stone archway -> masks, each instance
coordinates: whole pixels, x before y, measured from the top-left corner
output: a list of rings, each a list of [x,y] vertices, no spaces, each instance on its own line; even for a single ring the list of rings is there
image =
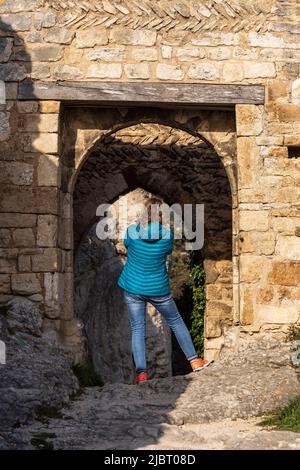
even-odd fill
[[[208,188],[213,191],[214,179],[212,174],[214,165],[225,178],[227,186],[227,215],[230,214],[230,221],[227,227],[227,252],[222,259],[214,259],[213,249],[208,250],[205,261],[205,267],[207,278],[207,316],[210,320],[206,322],[206,354],[216,358],[224,342],[224,334],[235,323],[237,316],[237,305],[234,301],[233,271],[237,265],[232,252],[232,237],[234,233],[231,221],[235,218],[236,202],[236,180],[234,117],[230,112],[169,110],[143,109],[108,109],[102,110],[73,108],[65,110],[63,135],[64,149],[62,172],[63,176],[62,190],[64,194],[65,207],[71,208],[72,193],[75,189],[74,198],[74,214],[69,210],[70,217],[63,222],[70,227],[65,232],[71,237],[73,220],[80,229],[74,235],[74,247],[78,245],[81,237],[90,229],[95,213],[97,199],[81,196],[81,210],[77,211],[76,188],[82,186],[82,193],[97,192],[101,199],[100,186],[108,196],[111,202],[121,194],[138,187],[163,196],[170,204],[175,195],[181,194],[183,203],[196,201],[189,180],[184,181],[185,188],[181,188],[167,177],[162,177],[158,170],[161,165],[160,158],[153,158],[151,176],[144,163],[146,158],[143,153],[147,144],[172,149],[180,164],[172,173],[183,175],[189,173],[182,146],[189,147],[195,158],[197,144],[201,146],[203,152],[214,154],[215,164],[207,163],[206,176],[211,172],[211,180],[206,182]],[[140,158],[140,171],[135,171],[133,162],[127,161],[127,169],[121,166],[125,161],[124,156],[130,149],[135,148],[135,159]],[[113,162],[114,176],[110,182],[103,179],[103,174],[109,174],[103,154],[106,154],[106,162]],[[201,172],[201,158],[197,158],[200,166],[192,171],[195,186]],[[85,190],[83,180],[80,176],[87,167],[91,176]],[[102,169],[93,172],[92,168],[96,160]],[[87,220],[87,224],[77,216],[80,211]],[[218,232],[226,232],[226,224]],[[69,273],[69,280],[73,283],[73,274]],[[144,122],[140,128],[135,122]],[[94,159],[97,154],[103,158]],[[114,146],[116,151],[112,159]],[[71,297],[69,305],[73,307]],[[143,152],[136,149],[143,148]],[[70,247],[73,242],[70,238]]]

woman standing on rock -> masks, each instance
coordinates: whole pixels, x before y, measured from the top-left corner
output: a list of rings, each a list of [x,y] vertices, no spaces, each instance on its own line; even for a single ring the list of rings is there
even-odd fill
[[[166,265],[167,255],[171,254],[173,249],[174,233],[162,225],[162,202],[159,198],[151,197],[145,204],[145,210],[138,222],[129,226],[126,231],[124,244],[127,249],[127,259],[118,281],[118,285],[124,289],[125,301],[127,305],[131,327],[131,335],[132,349],[137,375],[135,384],[148,380],[145,341],[146,317],[146,303],[150,303],[160,312],[175,335],[181,348],[190,364],[193,371],[198,371],[209,365],[209,361],[199,358],[196,352],[189,332],[178,310],[170,291],[169,278]]]

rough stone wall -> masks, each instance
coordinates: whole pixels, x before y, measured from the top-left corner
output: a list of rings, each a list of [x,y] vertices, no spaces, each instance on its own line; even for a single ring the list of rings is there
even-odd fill
[[[28,77],[35,80],[148,81],[187,83],[250,84],[261,83],[265,85],[266,99],[263,106],[236,104],[236,147],[221,111],[206,113],[204,125],[197,124],[199,132],[207,136],[225,164],[227,171],[232,171],[230,156],[236,158],[237,180],[235,187],[231,181],[234,215],[233,220],[233,305],[235,324],[241,323],[244,332],[281,331],[299,320],[299,276],[300,270],[299,245],[299,152],[289,156],[288,146],[300,146],[300,92],[299,69],[300,52],[299,7],[297,0],[284,2],[279,0],[253,1],[240,0],[162,1],[89,1],[4,0],[0,2],[0,139],[1,143],[0,260],[0,281],[1,301],[5,302],[14,295],[24,295],[41,304],[48,316],[52,316],[50,328],[55,320],[58,333],[70,347],[81,344],[77,320],[73,320],[72,301],[59,317],[58,312],[72,286],[72,237],[61,235],[71,228],[70,195],[64,184],[70,166],[77,167],[70,152],[64,152],[67,121],[60,120],[61,106],[59,102],[43,101],[17,102],[18,82]],[[79,141],[82,135],[68,136],[78,140],[78,148],[84,143],[89,144],[77,154],[79,159],[101,133],[94,125],[88,139]],[[194,125],[185,114],[176,121],[195,129]],[[111,118],[118,122],[123,111],[116,110]],[[112,129],[114,124],[110,123],[100,129]]]

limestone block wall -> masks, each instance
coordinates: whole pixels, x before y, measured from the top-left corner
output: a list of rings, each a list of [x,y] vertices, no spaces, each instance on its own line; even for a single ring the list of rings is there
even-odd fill
[[[267,0],[263,1],[229,0],[222,2],[215,0],[175,1],[132,0],[97,1],[5,0],[0,2],[0,138],[1,145],[0,254],[0,281],[1,303],[16,294],[28,296],[43,306],[52,329],[54,322],[58,336],[69,342],[71,348],[81,344],[80,327],[73,317],[71,300],[64,299],[72,284],[72,239],[64,233],[70,230],[70,192],[65,189],[66,174],[74,163],[70,152],[65,152],[68,121],[64,119],[64,106],[59,102],[34,100],[26,102],[17,100],[18,83],[27,78],[39,81],[123,81],[237,84],[264,84],[266,94],[265,104],[261,106],[237,104],[233,118],[234,126],[228,130],[223,111],[216,110],[205,116],[205,126],[197,125],[199,130],[212,144],[229,171],[236,169],[236,185],[231,184],[234,209],[237,215],[233,220],[233,298],[235,325],[240,325],[245,333],[269,330],[280,334],[299,319],[299,221],[300,73],[299,6],[297,1]],[[81,154],[85,154],[92,141],[79,133],[73,136],[79,146],[89,143]],[[177,122],[193,126],[192,119],[177,115]],[[66,301],[71,305],[61,315],[57,313]],[[93,126],[94,140],[101,135]],[[120,120],[117,109],[111,119]],[[113,123],[108,124],[104,129],[113,128]]]

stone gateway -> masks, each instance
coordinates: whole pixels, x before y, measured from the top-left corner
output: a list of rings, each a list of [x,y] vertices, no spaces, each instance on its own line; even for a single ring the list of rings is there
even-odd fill
[[[122,379],[130,380],[130,353],[127,346],[128,330],[122,319],[126,312],[113,286],[124,256],[121,246],[86,245],[97,219],[96,210],[100,203],[115,204],[120,195],[135,199],[139,191],[159,195],[168,203],[204,203],[207,217],[205,243],[201,252],[206,278],[205,353],[208,358],[217,359],[222,349],[236,350],[240,342],[251,338],[284,341],[293,325],[298,325],[300,316],[300,81],[299,74],[300,52],[299,6],[297,0],[283,2],[279,0],[251,1],[242,0],[212,1],[139,0],[90,1],[9,0],[0,2],[0,139],[1,144],[0,201],[0,301],[3,306],[19,295],[34,303],[42,314],[42,330],[67,351],[75,362],[84,362],[89,354],[107,381],[115,381],[109,348],[117,353],[124,332]],[[155,312],[149,312],[149,323],[164,343],[161,350],[152,349],[153,370],[169,376],[170,340]]]

